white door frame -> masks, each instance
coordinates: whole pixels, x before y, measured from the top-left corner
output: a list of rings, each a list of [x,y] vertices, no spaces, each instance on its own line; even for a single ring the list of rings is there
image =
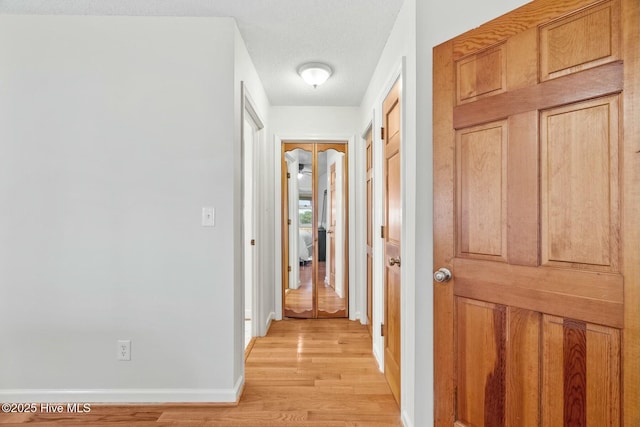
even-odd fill
[[[264,181],[261,177],[262,171],[260,167],[261,162],[258,155],[260,146],[264,145],[264,125],[258,113],[254,103],[244,83],[241,82],[241,192],[243,219],[241,226],[241,234],[243,239],[242,264],[242,279],[243,287],[242,308],[245,309],[245,262],[248,239],[255,239],[259,232],[256,213],[262,212],[261,199],[255,196],[261,192],[257,190],[257,185]],[[263,261],[265,252],[261,242],[256,240],[256,246],[253,246],[253,255],[250,259],[252,263],[251,270],[252,296],[251,294],[252,315],[251,330],[252,336],[260,336],[266,333],[262,327],[262,297],[262,284],[259,280],[263,275]],[[247,121],[253,128],[252,148],[252,169],[246,170],[245,166],[245,143],[245,125]],[[251,209],[251,223],[249,227],[245,226],[244,216],[245,208],[245,179],[250,179],[253,188],[249,209]],[[252,232],[251,236],[247,233],[247,229]]]
[[[367,286],[366,282],[367,276],[366,257],[367,243],[366,214],[367,216],[366,159],[366,138],[368,133],[371,132],[373,156],[374,163],[376,159],[375,148],[375,138],[374,134],[376,121],[372,110],[371,117],[371,121],[365,126],[365,130],[361,133],[356,162],[358,168],[357,173],[359,179],[353,184],[359,188],[357,200],[358,214],[359,220],[355,226],[358,234],[358,258],[364,258],[362,262],[358,259],[355,266],[359,273],[358,275],[365,284],[363,291],[358,295],[362,309],[360,319],[363,324],[372,324],[372,338],[375,333],[373,329],[375,326],[374,319],[375,307],[372,303],[372,318],[367,318]],[[376,198],[375,184],[377,178],[375,164],[372,164],[373,172],[372,180],[374,185],[372,189],[372,245],[376,238]],[[372,301],[375,301],[375,285],[372,280]],[[375,260],[375,249],[374,251],[374,262]]]
[[[283,142],[290,141],[303,142],[346,141],[348,153],[357,153],[355,143],[357,136],[352,134],[294,134],[292,135],[274,135],[274,179],[275,197],[274,228],[275,232],[274,251],[278,260],[275,264],[275,320],[282,320],[282,276],[283,272],[281,259],[282,255],[282,214],[281,210],[282,202],[282,191],[281,187],[282,167],[281,155]],[[356,259],[355,248],[356,248],[355,229],[352,225],[356,224],[355,191],[355,186],[351,184],[355,179],[355,155],[348,155],[349,209],[348,217],[349,225],[349,243],[348,254],[350,262]],[[349,268],[349,320],[356,320],[356,314],[359,308],[356,299],[351,297],[356,295],[356,268]]]

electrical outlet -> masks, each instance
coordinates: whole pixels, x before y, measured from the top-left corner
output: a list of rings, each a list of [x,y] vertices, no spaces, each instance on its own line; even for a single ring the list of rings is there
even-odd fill
[[[131,359],[131,341],[129,340],[118,340],[117,343],[117,360],[122,361],[130,361]]]

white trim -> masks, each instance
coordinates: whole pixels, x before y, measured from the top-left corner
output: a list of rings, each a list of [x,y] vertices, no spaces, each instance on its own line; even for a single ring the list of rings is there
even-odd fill
[[[266,335],[271,325],[271,322],[276,319],[276,315],[275,312],[270,312],[269,316],[268,316],[264,325],[264,335],[262,335],[262,336]]]
[[[0,402],[7,402],[21,403],[38,402],[47,403],[76,402],[99,403],[166,403],[170,402],[183,403],[189,402],[210,403],[235,403],[239,401],[244,383],[244,376],[241,376],[233,388],[227,389],[74,389],[26,389],[0,390]]]
[[[374,126],[374,116],[372,111],[371,120],[360,137],[355,161],[357,168],[357,178],[352,185],[357,188],[356,213],[359,220],[355,223],[357,239],[355,243],[356,251],[356,257],[353,263],[357,272],[357,279],[358,283],[362,283],[361,291],[358,296],[358,318],[362,324],[372,324],[372,319],[367,318],[367,270],[366,266],[367,252],[367,231],[366,227],[367,223],[367,201],[366,176],[367,172],[366,167],[366,136],[368,132],[371,132],[373,142]]]
[[[275,281],[275,320],[282,320],[282,262],[281,258],[282,250],[282,229],[281,225],[282,215],[281,209],[282,201],[282,190],[281,186],[282,168],[281,150],[283,141],[307,141],[311,142],[322,141],[330,141],[334,142],[345,141],[348,151],[349,213],[348,217],[349,225],[349,264],[353,265],[352,260],[356,259],[355,246],[356,238],[354,225],[357,219],[355,209],[355,195],[353,182],[355,178],[355,158],[356,150],[355,143],[357,136],[352,134],[301,134],[274,134],[274,166],[275,172],[274,176],[275,200],[276,206],[274,214],[274,228],[275,232],[274,251],[276,255]],[[349,268],[349,320],[355,320],[356,306],[356,268]]]
[[[282,145],[282,140],[279,136],[274,134],[274,141],[273,148],[274,152],[273,161],[274,171],[273,175],[274,191],[274,206],[273,217],[274,237],[273,241],[274,249],[274,288],[274,294],[275,320],[282,320],[283,307],[282,306],[282,243],[282,214],[281,210],[282,204],[282,191],[281,187],[282,173],[282,161],[281,157]]]
[[[385,221],[384,215],[383,160],[384,156],[382,139],[380,133],[375,131],[384,125],[383,116],[383,103],[398,79],[403,79],[404,61],[406,57],[402,57],[387,79],[374,105],[373,118],[374,130],[373,134],[374,154],[374,216],[373,220],[374,230],[379,230]],[[384,339],[380,334],[380,325],[384,323],[384,240],[379,233],[374,232],[373,249],[374,254],[373,281],[373,337],[372,342],[374,355],[380,366],[384,372]],[[404,85],[401,89],[401,133],[403,140],[403,148],[405,145],[405,108],[404,99],[405,92]],[[404,330],[406,325],[405,316],[406,306],[404,302],[403,294],[401,294],[401,347],[406,334]],[[405,372],[405,353],[401,351],[401,384],[404,384]],[[401,175],[401,195],[403,214],[406,210],[405,205],[404,190],[405,180]],[[402,272],[409,268],[404,260],[406,249],[403,239],[401,249],[401,256],[403,257]],[[402,173],[404,174],[404,160],[405,150],[401,150]],[[403,238],[406,226],[403,221],[402,228]],[[405,401],[405,394],[401,391],[402,398],[401,402]],[[404,272],[400,279],[404,283]]]
[[[409,415],[406,411],[402,411],[401,418],[402,423],[404,427],[414,427],[414,425]]]
[[[384,371],[384,362],[383,355],[379,352],[378,348],[374,347],[372,350],[372,352],[377,363],[379,371],[383,373]]]
[[[254,127],[253,150],[253,169],[251,175],[253,192],[252,199],[252,223],[253,239],[261,235],[261,228],[256,217],[256,212],[263,212],[262,203],[257,195],[264,193],[264,188],[258,189],[258,185],[263,182],[260,176],[261,170],[260,166],[259,148],[265,144],[264,130],[264,123],[244,82],[241,81],[241,190],[242,205],[244,210],[244,182],[246,175],[244,168],[244,127],[245,119],[249,119]],[[263,297],[262,286],[258,278],[264,277],[263,271],[265,253],[260,245],[254,247],[252,262],[252,284],[251,309],[246,311],[244,290],[245,286],[244,267],[245,259],[246,241],[242,245],[242,286],[243,292],[242,305],[245,309],[245,318],[252,318],[251,333],[253,337],[264,335],[258,320],[262,318]],[[249,236],[245,236],[244,215],[243,211],[243,221],[241,225],[241,235],[245,241]],[[244,336],[244,326],[242,330]]]
[[[416,177],[415,142],[410,145],[408,140],[407,119],[409,112],[407,108],[408,93],[417,89],[407,87],[408,82],[406,62],[407,58],[403,56],[401,60],[401,128],[403,147],[401,154],[402,173],[401,178],[402,221],[401,238],[401,252],[403,268],[401,272],[401,283],[405,284],[401,289],[401,386],[401,411],[404,417],[412,419],[408,412],[415,404],[415,288],[416,284],[415,269],[416,264],[415,253],[415,237],[416,224],[415,193],[417,184]],[[408,152],[409,146],[413,147],[413,152]],[[413,190],[413,194],[408,193]]]

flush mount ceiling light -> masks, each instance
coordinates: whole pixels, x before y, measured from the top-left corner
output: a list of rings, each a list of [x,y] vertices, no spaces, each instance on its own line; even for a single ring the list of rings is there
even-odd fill
[[[323,84],[331,75],[333,70],[328,65],[321,63],[313,62],[315,63],[306,63],[299,67],[298,73],[306,83],[314,87],[315,89],[319,85]]]

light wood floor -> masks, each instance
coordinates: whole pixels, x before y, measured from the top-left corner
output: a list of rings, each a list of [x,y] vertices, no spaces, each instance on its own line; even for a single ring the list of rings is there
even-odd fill
[[[344,319],[318,320],[287,320],[273,323],[268,335],[257,339],[246,361],[246,382],[243,396],[237,406],[224,406],[185,404],[110,406],[93,405],[90,414],[30,414],[10,415],[0,413],[0,426],[24,423],[32,423],[39,426],[120,426],[149,427],[170,426],[185,427],[234,426],[257,427],[267,426],[326,427],[384,427],[401,426],[399,410],[383,376],[378,370],[371,352],[371,341],[365,326]]]
[[[291,289],[286,292],[285,299],[285,315],[291,317],[298,317],[309,318],[313,316],[313,312],[312,299],[313,295],[312,278],[312,264],[310,263],[300,267],[300,287],[297,289]],[[346,298],[340,298],[332,287],[328,285],[323,281],[326,273],[326,262],[318,262],[318,269],[317,292],[319,317],[347,317],[346,304]]]

